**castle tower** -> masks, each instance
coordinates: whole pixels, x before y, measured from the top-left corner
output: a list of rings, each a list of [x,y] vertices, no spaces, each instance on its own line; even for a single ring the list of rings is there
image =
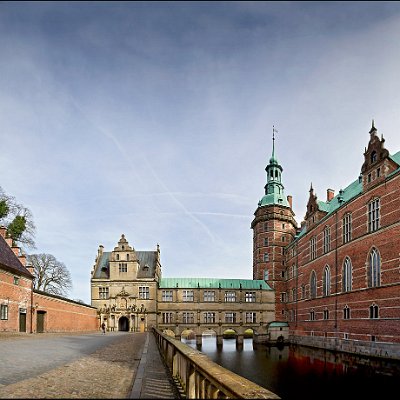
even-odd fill
[[[265,169],[267,174],[267,182],[265,186],[265,194],[259,202],[251,226],[253,230],[253,279],[261,279],[266,281],[275,291],[276,301],[276,315],[278,320],[283,310],[282,304],[285,300],[285,279],[284,250],[287,245],[293,240],[296,233],[297,226],[292,208],[292,196],[285,197],[283,184],[281,179],[283,168],[279,163],[275,153],[275,130],[273,127],[273,140],[272,155]]]

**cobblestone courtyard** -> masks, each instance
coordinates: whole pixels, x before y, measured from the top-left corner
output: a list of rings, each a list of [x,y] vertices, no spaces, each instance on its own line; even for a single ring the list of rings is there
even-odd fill
[[[97,333],[82,335],[49,334],[29,335],[8,335],[0,334],[0,398],[126,398],[130,396],[138,366],[146,343],[150,343],[149,350],[156,358],[155,362],[156,368],[162,374],[163,386],[163,392],[157,392],[157,385],[150,390],[141,384],[136,392],[140,397],[157,398],[174,397],[165,369],[159,357],[152,334],[144,333],[109,333],[105,335]],[[140,381],[146,383],[146,378]]]

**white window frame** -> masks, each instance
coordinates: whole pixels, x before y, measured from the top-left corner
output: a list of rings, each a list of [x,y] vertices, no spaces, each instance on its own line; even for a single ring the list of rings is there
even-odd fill
[[[193,302],[194,300],[194,291],[192,290],[183,290],[182,297],[183,302]]]
[[[206,302],[215,302],[215,291],[213,290],[204,290],[203,295],[203,301]]]
[[[145,299],[143,300],[150,299],[150,290],[149,286],[139,286],[139,299]]]
[[[224,297],[224,301],[227,302],[236,302],[236,292],[234,291],[225,291]]]
[[[379,229],[380,227],[380,200],[379,198],[375,198],[375,199],[368,203],[368,232],[373,232]]]
[[[250,292],[245,292],[245,300],[246,304],[248,302],[256,302],[256,292],[254,291]]]
[[[173,300],[173,290],[163,290],[162,293],[162,301],[165,302],[172,302]]]

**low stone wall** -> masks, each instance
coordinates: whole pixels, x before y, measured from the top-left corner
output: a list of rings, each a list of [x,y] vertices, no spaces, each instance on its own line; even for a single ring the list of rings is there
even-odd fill
[[[400,344],[396,343],[385,343],[368,341],[350,340],[334,338],[329,338],[310,336],[300,336],[290,335],[290,343],[299,345],[335,351],[337,351],[370,357],[375,357],[400,360]]]
[[[213,398],[262,399],[280,399],[277,395],[270,391],[222,367],[211,360],[204,354],[169,336],[156,329],[153,329],[160,352],[172,374],[173,379],[182,390],[184,397],[196,399]]]
[[[97,308],[73,301],[59,296],[51,295],[47,293],[34,290],[33,295],[33,300],[32,304],[33,312],[32,321],[33,333],[41,332],[82,332],[95,331],[99,330],[97,314]]]

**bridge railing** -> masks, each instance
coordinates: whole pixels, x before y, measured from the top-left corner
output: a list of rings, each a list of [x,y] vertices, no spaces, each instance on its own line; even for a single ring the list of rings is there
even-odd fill
[[[160,352],[171,372],[174,380],[178,381],[186,397],[193,399],[233,398],[254,399],[280,399],[277,395],[270,391],[220,366],[209,359],[206,355],[174,338],[164,334],[157,329],[153,329]]]

